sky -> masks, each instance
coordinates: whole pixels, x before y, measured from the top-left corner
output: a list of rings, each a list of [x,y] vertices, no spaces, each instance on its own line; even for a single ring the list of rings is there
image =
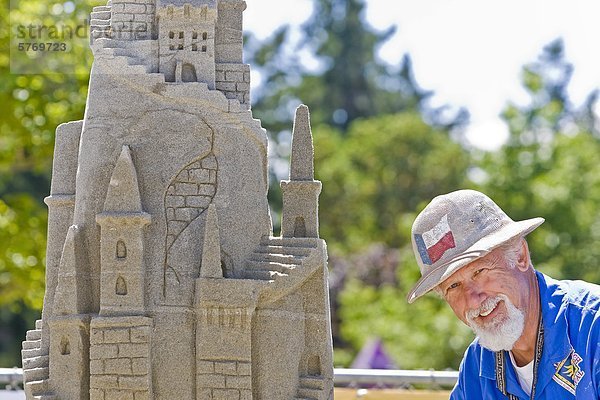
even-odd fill
[[[523,64],[535,61],[545,45],[559,37],[564,39],[567,60],[574,65],[574,73],[568,90],[574,105],[580,105],[591,91],[600,87],[600,22],[600,0],[505,0],[501,1],[459,0],[366,0],[366,20],[374,29],[383,30],[396,25],[396,34],[379,49],[378,55],[386,62],[397,65],[405,52],[411,56],[417,82],[422,88],[434,91],[433,104],[467,108],[471,115],[471,123],[467,129],[467,137],[477,147],[492,150],[501,145],[509,133],[498,115],[509,100],[519,104],[526,104],[528,97],[520,85],[520,74]],[[297,26],[311,16],[312,0],[246,0],[247,8],[244,14],[244,28],[260,38],[266,38],[282,24]]]

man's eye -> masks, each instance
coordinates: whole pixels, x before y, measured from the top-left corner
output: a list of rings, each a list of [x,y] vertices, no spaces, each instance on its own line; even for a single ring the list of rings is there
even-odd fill
[[[447,292],[458,287],[460,284],[457,282],[455,282],[448,286],[446,290]]]

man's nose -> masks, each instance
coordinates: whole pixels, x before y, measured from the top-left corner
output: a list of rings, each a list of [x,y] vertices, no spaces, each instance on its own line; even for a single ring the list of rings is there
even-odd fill
[[[475,309],[479,308],[486,298],[485,294],[481,287],[477,283],[471,282],[464,285],[464,291],[465,291],[464,295],[469,309]]]

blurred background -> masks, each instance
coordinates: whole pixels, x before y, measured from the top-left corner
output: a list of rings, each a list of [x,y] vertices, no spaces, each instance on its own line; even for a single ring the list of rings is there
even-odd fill
[[[514,220],[543,215],[547,222],[529,237],[534,266],[556,278],[580,278],[600,283],[600,129],[597,100],[600,83],[600,60],[596,44],[600,27],[593,19],[600,11],[593,1],[573,0],[566,6],[557,1],[495,2],[432,0],[411,1],[359,0],[247,0],[245,58],[252,68],[252,110],[270,135],[270,201],[274,226],[278,229],[281,200],[278,180],[286,178],[294,108],[302,102],[310,106],[315,146],[315,177],[324,183],[320,201],[321,236],[328,241],[335,361],[335,367],[374,366],[381,368],[456,370],[472,335],[436,296],[427,296],[409,307],[404,296],[420,276],[410,246],[410,226],[415,216],[435,195],[462,188],[474,188],[489,194]],[[0,367],[19,366],[21,341],[40,314],[44,291],[44,266],[47,214],[43,199],[49,191],[55,128],[59,123],[83,118],[91,54],[84,45],[64,54],[46,74],[23,74],[11,69],[10,28],[36,14],[67,23],[85,20],[91,8],[103,1],[15,1],[0,4],[0,290]]]

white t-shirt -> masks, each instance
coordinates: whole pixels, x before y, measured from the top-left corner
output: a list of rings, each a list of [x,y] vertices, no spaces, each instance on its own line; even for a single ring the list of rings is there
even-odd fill
[[[520,385],[527,395],[531,394],[533,382],[533,370],[534,360],[522,367],[518,367],[514,359],[512,352],[509,351],[510,358],[513,366],[516,372],[518,379]]]

